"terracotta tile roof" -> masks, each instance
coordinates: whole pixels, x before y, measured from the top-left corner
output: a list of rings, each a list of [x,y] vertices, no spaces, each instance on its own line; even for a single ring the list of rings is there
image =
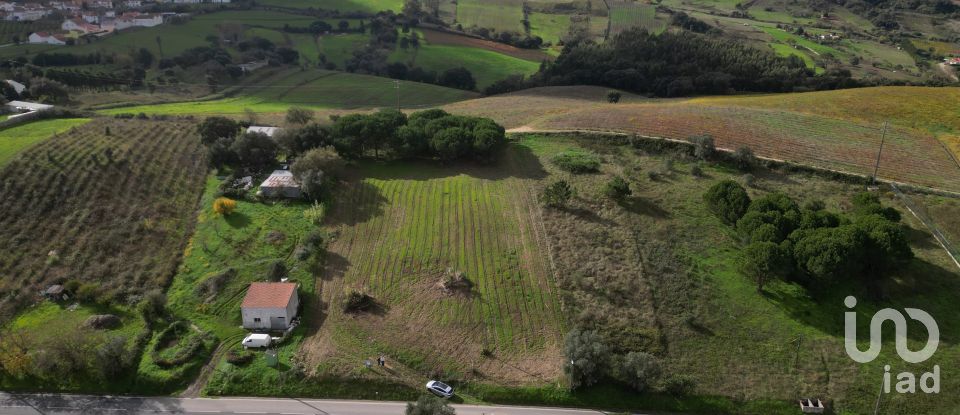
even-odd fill
[[[289,304],[290,300],[297,288],[297,284],[293,283],[255,282],[250,284],[241,306],[243,308],[284,308]]]

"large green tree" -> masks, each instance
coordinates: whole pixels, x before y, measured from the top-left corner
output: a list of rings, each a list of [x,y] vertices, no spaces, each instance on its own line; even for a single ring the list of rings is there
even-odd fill
[[[746,213],[751,201],[745,189],[739,184],[732,180],[723,180],[710,187],[703,197],[709,210],[724,222],[728,224],[734,224]]]

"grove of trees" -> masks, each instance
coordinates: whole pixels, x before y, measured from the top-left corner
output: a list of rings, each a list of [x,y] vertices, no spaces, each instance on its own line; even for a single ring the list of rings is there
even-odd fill
[[[852,209],[847,216],[827,211],[822,202],[813,202],[801,207],[789,196],[780,192],[772,192],[751,201],[744,188],[729,179],[713,185],[704,196],[707,207],[714,215],[735,228],[744,245],[738,267],[744,275],[756,282],[758,291],[762,291],[765,284],[774,279],[789,279],[805,285],[834,283],[852,279],[874,289],[877,282],[911,260],[913,256],[899,213],[894,208],[883,207],[877,194],[866,192],[855,195],[851,201]]]

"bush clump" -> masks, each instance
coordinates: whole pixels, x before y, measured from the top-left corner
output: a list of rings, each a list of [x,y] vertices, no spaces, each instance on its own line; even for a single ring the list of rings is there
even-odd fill
[[[724,222],[731,225],[736,223],[746,212],[751,201],[745,189],[736,182],[732,180],[724,180],[710,187],[704,196],[705,201],[709,210]]]
[[[596,154],[580,151],[564,151],[552,157],[551,162],[559,168],[574,174],[581,174],[598,172],[601,164],[600,159]]]
[[[226,360],[227,362],[236,366],[243,366],[252,362],[255,356],[253,352],[247,351],[243,351],[232,349],[227,353]]]
[[[353,313],[366,311],[372,308],[376,304],[373,298],[366,293],[355,289],[351,289],[344,298],[342,306],[343,311],[349,313]]]

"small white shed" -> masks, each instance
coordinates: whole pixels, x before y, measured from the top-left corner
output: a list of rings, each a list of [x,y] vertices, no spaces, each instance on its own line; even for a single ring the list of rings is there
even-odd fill
[[[269,137],[274,138],[275,134],[281,131],[281,128],[277,127],[265,126],[249,126],[246,131],[248,133],[261,133]]]
[[[296,180],[292,173],[288,170],[276,170],[260,185],[260,195],[267,197],[278,197],[297,198],[301,196],[300,184]]]
[[[253,330],[286,330],[297,315],[299,303],[299,297],[297,291],[297,284],[285,282],[255,282],[250,285],[241,305],[241,312],[243,328]]]

